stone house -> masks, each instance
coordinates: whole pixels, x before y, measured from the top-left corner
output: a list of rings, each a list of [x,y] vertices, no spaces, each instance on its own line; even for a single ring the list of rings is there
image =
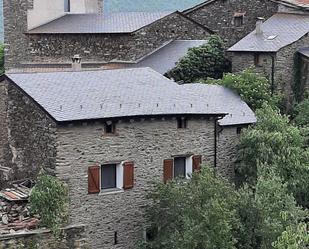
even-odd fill
[[[4,27],[6,51],[6,69],[44,67],[49,68],[55,66],[70,67],[72,56],[79,54],[83,59],[83,67],[97,67],[113,60],[120,61],[135,61],[156,50],[171,40],[181,39],[186,40],[205,40],[213,31],[177,11],[147,12],[106,13],[102,14],[102,0],[58,0],[54,1],[44,0],[4,0]]]
[[[208,0],[200,4],[186,10],[183,13],[194,20],[208,27],[219,34],[226,42],[228,47],[233,45],[252,31],[255,27],[257,18],[260,17],[267,19],[278,12],[291,12],[300,10],[305,11],[309,9],[306,3],[308,4],[308,0],[234,0]]]
[[[294,86],[295,94],[295,100],[298,102],[303,100],[303,98],[309,95],[309,47],[304,47],[306,48],[301,48],[296,55],[295,62],[295,68],[297,69],[295,73],[295,88]]]
[[[295,56],[300,48],[308,47],[309,42],[309,38],[308,34],[309,30],[309,12],[307,13],[280,13],[276,14],[264,22],[263,24],[261,20],[256,29],[229,49],[228,50],[232,55],[232,70],[235,72],[244,70],[245,68],[252,67],[258,72],[263,73],[268,77],[271,83],[272,92],[280,92],[285,96],[287,103],[292,103],[294,98],[295,76],[295,68],[294,66]]]
[[[72,224],[85,224],[91,248],[122,249],[133,249],[136,242],[142,239],[146,232],[144,208],[147,204],[146,193],[151,187],[154,180],[167,181],[177,176],[186,177],[203,165],[214,167],[216,173],[233,179],[233,169],[231,165],[238,136],[242,128],[257,121],[254,114],[248,106],[232,91],[220,86],[201,84],[189,84],[179,85],[149,68],[95,71],[9,74],[2,78],[0,87],[5,105],[0,104],[1,122],[7,124],[0,127],[0,145],[3,165],[11,169],[10,174],[16,178],[35,177],[41,167],[65,181],[69,188],[69,217]]]

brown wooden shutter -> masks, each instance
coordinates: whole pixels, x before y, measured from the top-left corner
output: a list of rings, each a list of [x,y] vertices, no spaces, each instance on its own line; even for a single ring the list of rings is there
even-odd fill
[[[123,187],[125,190],[130,189],[132,189],[134,186],[134,163],[132,162],[125,162],[124,165],[124,178]]]
[[[100,192],[100,166],[93,166],[88,168],[88,193],[91,194],[95,194]]]
[[[200,155],[196,155],[192,157],[193,163],[193,172],[200,172],[201,168],[202,160],[202,156]]]
[[[163,172],[164,170],[163,177],[164,183],[173,179],[173,159],[168,159],[164,160]]]

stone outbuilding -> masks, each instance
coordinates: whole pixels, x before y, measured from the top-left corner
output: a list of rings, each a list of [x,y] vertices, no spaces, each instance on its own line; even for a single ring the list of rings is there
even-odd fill
[[[309,30],[309,14],[300,14],[278,13],[273,16],[264,22],[260,21],[257,25],[256,29],[247,36],[227,50],[232,53],[232,70],[235,72],[241,71],[249,67],[253,67],[257,72],[264,73],[268,78],[271,83],[272,92],[280,92],[285,96],[287,103],[292,103],[294,96],[293,90],[295,85],[295,66],[294,68],[295,56],[300,48],[309,46],[309,38],[308,34]]]
[[[0,155],[5,155],[1,162],[6,167],[11,169],[11,175],[16,178],[35,177],[41,166],[68,184],[70,201],[69,215],[71,224],[81,223],[87,225],[87,235],[93,248],[111,248],[133,249],[136,242],[144,237],[146,227],[143,207],[147,206],[146,193],[151,187],[153,181],[166,181],[176,177],[189,177],[192,172],[199,169],[203,164],[214,168],[216,173],[232,179],[234,170],[231,163],[235,155],[235,147],[242,128],[257,121],[254,113],[234,92],[221,86],[202,84],[189,84],[179,85],[149,68],[72,72],[7,74],[0,83],[1,94],[5,97],[6,107],[0,111],[5,114],[0,123],[6,123],[5,127],[1,126],[0,148],[4,150]]]
[[[61,65],[61,67],[70,67],[72,56],[79,54],[83,59],[83,67],[99,67],[112,60],[121,61],[135,61],[156,50],[171,40],[205,40],[213,31],[191,19],[187,16],[177,11],[145,12],[107,13],[102,13],[101,6],[102,0],[78,0],[74,1],[62,0],[4,0],[4,23],[6,54],[6,69],[44,67],[48,68]]]

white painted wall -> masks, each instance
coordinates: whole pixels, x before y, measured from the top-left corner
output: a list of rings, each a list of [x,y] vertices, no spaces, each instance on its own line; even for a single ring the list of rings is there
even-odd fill
[[[64,0],[32,0],[34,1],[33,5],[33,9],[28,10],[28,30],[49,22],[58,18],[68,13],[64,13]],[[70,13],[76,14],[79,13],[99,13],[99,0],[71,0],[70,5],[71,9]]]

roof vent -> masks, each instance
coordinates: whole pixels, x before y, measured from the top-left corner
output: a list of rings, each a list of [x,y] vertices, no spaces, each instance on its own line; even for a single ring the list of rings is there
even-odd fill
[[[80,71],[82,70],[81,63],[81,59],[80,55],[74,55],[72,58],[72,70],[75,71]]]
[[[263,17],[259,17],[257,18],[256,27],[256,34],[259,35],[263,34],[262,26],[264,19]]]

